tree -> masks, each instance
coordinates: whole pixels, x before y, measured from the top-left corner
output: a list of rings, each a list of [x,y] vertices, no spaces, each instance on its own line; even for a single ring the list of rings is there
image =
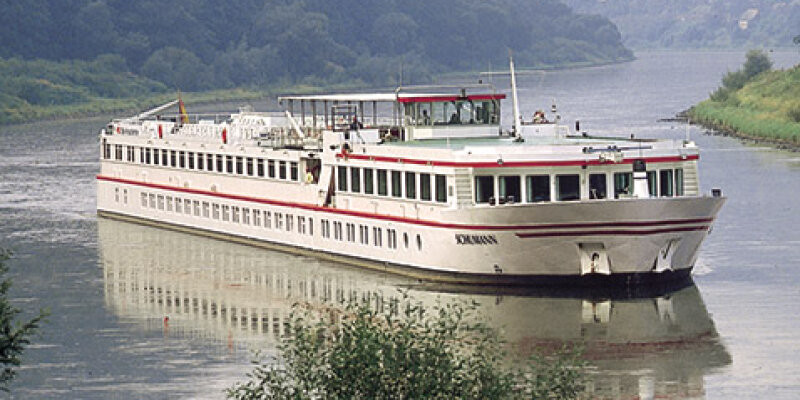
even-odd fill
[[[755,49],[747,52],[746,59],[743,69],[743,71],[748,80],[763,72],[771,70],[772,66],[772,62],[764,51]]]
[[[7,293],[11,285],[10,279],[6,278],[0,281],[0,365],[2,365],[2,372],[0,372],[0,390],[8,392],[8,385],[17,372],[12,368],[17,367],[22,363],[20,357],[25,349],[30,343],[29,337],[39,330],[40,324],[47,315],[47,311],[41,309],[38,315],[27,321],[18,319],[21,310],[10,304],[7,298]],[[4,263],[8,260],[11,254],[8,250],[0,249],[0,278],[8,271]]]
[[[482,322],[476,304],[450,303],[426,307],[404,295],[399,299],[386,300],[376,295],[367,303],[349,303],[344,307],[315,308],[308,304],[295,305],[287,335],[279,346],[282,356],[281,360],[274,357],[256,362],[257,366],[248,375],[249,380],[228,389],[228,396],[237,399],[427,399],[451,398],[460,399],[541,398],[564,399],[577,398],[583,390],[583,364],[577,351],[562,351],[554,357],[536,356],[525,368],[513,369],[507,366],[504,344],[495,331]]]

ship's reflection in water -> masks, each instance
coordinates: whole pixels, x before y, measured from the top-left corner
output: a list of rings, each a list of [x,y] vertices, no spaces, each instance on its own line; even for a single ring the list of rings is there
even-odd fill
[[[439,298],[473,300],[479,303],[483,314],[522,353],[537,347],[560,347],[562,343],[580,343],[593,368],[588,388],[592,398],[696,398],[704,396],[703,379],[712,369],[730,364],[731,359],[721,342],[697,288],[691,285],[669,292],[640,296],[603,294],[512,292],[491,288],[463,293],[453,289],[419,285],[406,279],[354,269],[328,262],[166,230],[99,218],[98,227],[107,306],[121,317],[140,322],[148,329],[162,330],[165,334],[209,338],[209,346],[217,349],[272,348],[286,328],[286,320],[295,302],[329,303],[352,299],[370,299],[378,306],[405,288],[415,299],[430,303]]]

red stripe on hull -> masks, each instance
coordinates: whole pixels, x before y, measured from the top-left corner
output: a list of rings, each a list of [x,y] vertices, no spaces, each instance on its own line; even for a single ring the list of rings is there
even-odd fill
[[[703,223],[713,222],[713,218],[702,218],[686,219],[643,221],[595,222],[555,224],[525,225],[478,225],[449,223],[427,220],[415,219],[325,207],[304,203],[289,202],[202,190],[165,185],[97,175],[98,180],[121,183],[170,191],[195,194],[278,206],[291,207],[306,210],[360,217],[440,228],[471,230],[508,231],[554,229],[614,227],[640,227]],[[523,237],[530,234],[516,234]]]
[[[540,161],[507,161],[499,162],[495,161],[481,162],[458,162],[426,160],[381,156],[348,153],[346,154],[338,153],[336,157],[342,159],[351,159],[405,164],[465,168],[504,168],[527,167],[549,167],[568,166],[601,165],[613,164],[610,162],[600,161],[599,159],[587,160]],[[698,160],[700,155],[689,155],[684,158],[680,156],[654,157],[644,158],[647,163],[655,163],[676,162]],[[616,164],[632,164],[636,158],[631,158],[623,160]]]
[[[678,232],[701,231],[708,230],[709,226],[691,226],[687,227],[668,228],[645,230],[607,230],[585,231],[569,231],[547,232],[521,233],[517,233],[516,235],[521,238],[559,237],[572,236],[581,236],[602,235],[606,236],[629,235],[633,236],[640,235],[649,235],[667,233]]]

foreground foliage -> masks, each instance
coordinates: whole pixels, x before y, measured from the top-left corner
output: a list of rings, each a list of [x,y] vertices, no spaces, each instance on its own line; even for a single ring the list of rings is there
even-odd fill
[[[476,304],[448,303],[427,308],[405,297],[385,303],[361,304],[350,303],[342,308],[316,309],[307,304],[296,305],[290,319],[289,331],[279,347],[281,358],[266,357],[247,375],[249,380],[228,389],[228,397],[238,399],[513,399],[519,398],[558,399],[576,398],[583,390],[583,363],[577,351],[564,350],[553,356],[535,356],[522,368],[509,367],[503,343],[494,331],[481,322]]]
[[[795,145],[800,143],[800,65],[786,70],[771,71],[771,62],[765,53],[757,51],[749,51],[742,70],[730,72],[723,77],[723,85],[710,95],[709,99],[700,103],[689,110],[689,115],[693,122],[698,122],[712,128],[741,136],[766,139]]]
[[[29,339],[38,329],[47,312],[41,310],[38,315],[27,321],[18,319],[21,310],[9,303],[7,294],[12,282],[7,278],[1,279],[8,270],[4,263],[10,258],[10,252],[4,249],[0,249],[0,297],[0,366],[2,370],[0,374],[0,390],[8,392],[8,385],[16,373],[13,367],[18,367],[21,363],[20,357],[25,349],[30,343]]]

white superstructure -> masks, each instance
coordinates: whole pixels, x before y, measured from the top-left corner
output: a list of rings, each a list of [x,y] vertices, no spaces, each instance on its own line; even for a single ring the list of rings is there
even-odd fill
[[[101,171],[97,178],[99,214],[338,259],[367,267],[433,280],[497,284],[639,282],[687,277],[724,197],[700,195],[697,177],[698,148],[690,141],[592,137],[537,118],[537,123],[516,124],[516,134],[501,131],[500,102],[505,96],[481,86],[447,91],[431,87],[383,93],[293,96],[279,98],[286,109],[284,114],[242,112],[226,115],[160,117],[151,113],[113,121],[102,131]]]

